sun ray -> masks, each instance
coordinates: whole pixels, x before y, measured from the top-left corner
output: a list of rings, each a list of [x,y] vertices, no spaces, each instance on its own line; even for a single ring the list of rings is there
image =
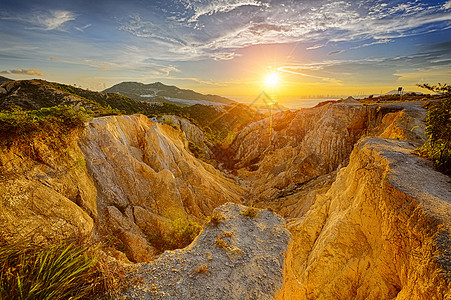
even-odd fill
[[[279,74],[275,72],[272,72],[268,74],[265,79],[265,86],[273,88],[277,86],[279,82]]]

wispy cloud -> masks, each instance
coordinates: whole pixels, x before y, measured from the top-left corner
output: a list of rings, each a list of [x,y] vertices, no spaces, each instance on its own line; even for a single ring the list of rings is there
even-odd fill
[[[87,25],[80,27],[74,27],[75,29],[81,32],[85,32],[83,31],[86,30],[88,28],[92,26],[92,24],[87,24]]]
[[[36,29],[51,30],[64,30],[64,24],[68,22],[76,19],[75,14],[69,11],[65,10],[53,10],[48,14],[38,15],[30,19],[31,23],[37,26]]]
[[[165,9],[161,11],[164,21],[159,20],[160,14],[154,16],[135,14],[120,22],[119,29],[140,38],[152,40],[153,45],[152,57],[158,60],[196,60],[212,58],[216,60],[230,60],[236,57],[239,49],[264,44],[283,44],[308,41],[313,44],[307,50],[318,49],[335,42],[354,42],[354,47],[341,50],[357,49],[390,42],[396,38],[423,33],[435,30],[434,24],[438,22],[448,22],[451,26],[451,15],[446,8],[451,1],[441,5],[430,5],[417,1],[402,3],[363,1],[359,2],[333,1],[251,0],[172,0],[179,5],[183,5],[183,9],[170,13]],[[331,55],[342,53],[331,51]]]
[[[328,53],[329,56],[334,55],[340,54],[341,53],[345,51],[343,50],[334,50],[336,51],[332,51]]]
[[[269,7],[269,4],[254,0],[182,0],[181,2],[185,4],[187,9],[190,9],[194,11],[194,13],[189,20],[189,22],[196,22],[199,18],[203,16],[207,16],[219,13],[226,13],[241,7],[246,6],[265,7]]]
[[[45,12],[41,11],[35,11],[31,13],[25,14],[7,14],[3,13],[0,17],[1,20],[16,21],[22,23],[32,25],[27,29],[42,30],[49,31],[54,30],[65,31],[65,24],[76,19],[76,15],[72,12],[67,10],[50,10]]]
[[[321,48],[325,46],[325,44],[322,44],[318,45],[314,45],[306,48],[306,50],[313,50]]]
[[[129,16],[128,20],[120,23],[119,30],[123,31],[128,32],[137,37],[144,38],[148,38],[167,44],[174,44],[178,46],[182,45],[183,46],[187,44],[180,39],[175,37],[175,33],[168,30],[168,27],[164,27],[160,24],[157,24],[149,20],[145,20],[138,14],[134,14]]]
[[[349,48],[351,49],[357,49],[371,46],[381,44],[386,44],[390,42],[391,42],[391,40],[387,38],[386,39],[382,39],[374,41],[375,42],[367,43],[357,46]]]
[[[44,77],[45,75],[43,72],[37,69],[14,69],[12,70],[6,70],[0,71],[0,74],[7,74],[24,75],[28,75]]]

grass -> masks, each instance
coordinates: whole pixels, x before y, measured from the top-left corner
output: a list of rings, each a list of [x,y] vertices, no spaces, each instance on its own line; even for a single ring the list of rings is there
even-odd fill
[[[251,218],[256,218],[258,215],[258,211],[255,207],[251,206],[247,206],[246,209],[240,212],[241,215],[247,216]]]
[[[197,223],[191,220],[175,219],[169,226],[169,230],[167,234],[163,234],[160,232],[149,238],[152,245],[161,253],[167,250],[172,250],[177,249],[184,248],[190,244],[197,236],[201,230],[201,226]]]
[[[0,148],[8,148],[15,147],[24,149],[31,153],[33,152],[33,146],[35,139],[39,139],[43,141],[51,141],[51,145],[53,142],[55,148],[60,147],[65,138],[71,135],[73,131],[83,127],[85,123],[90,117],[84,109],[77,110],[72,107],[62,105],[48,108],[44,108],[37,110],[25,111],[18,107],[14,108],[9,111],[4,111],[0,112]]]
[[[106,275],[111,271],[110,267],[100,261],[98,256],[100,244],[95,244],[73,239],[63,240],[55,244],[47,245],[20,240],[9,244],[2,236],[0,242],[0,299],[73,299],[92,298],[100,294],[113,294],[107,290],[116,286],[114,277]]]
[[[221,212],[217,211],[212,214],[214,215],[208,216],[206,220],[208,225],[213,226],[218,226],[225,218],[222,214]]]

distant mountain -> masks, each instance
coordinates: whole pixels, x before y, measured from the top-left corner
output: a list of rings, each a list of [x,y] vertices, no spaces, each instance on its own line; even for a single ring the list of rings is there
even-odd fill
[[[12,81],[14,80],[1,76],[0,77],[0,83],[6,82],[8,81]]]
[[[206,95],[187,89],[181,89],[175,86],[169,86],[159,82],[149,84],[145,84],[136,82],[123,82],[110,87],[102,92],[116,93],[133,98],[137,100],[142,100],[150,102],[166,102],[184,106],[198,104],[233,104],[237,102],[221,96],[213,95]]]

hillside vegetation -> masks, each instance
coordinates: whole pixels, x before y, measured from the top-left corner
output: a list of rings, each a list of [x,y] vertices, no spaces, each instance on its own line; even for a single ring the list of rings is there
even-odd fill
[[[21,122],[23,130],[28,131],[32,125],[32,132],[36,133],[39,127],[46,128],[54,125],[44,125],[44,121],[41,117],[52,112],[56,113],[55,118],[58,119],[62,107],[44,112],[40,109],[64,105],[66,112],[73,114],[80,109],[90,117],[113,115],[141,113],[149,117],[159,117],[165,115],[174,115],[188,119],[203,130],[212,147],[217,149],[216,153],[222,152],[224,141],[231,141],[235,133],[252,122],[260,119],[264,116],[244,105],[236,103],[232,105],[210,106],[197,104],[183,107],[169,103],[154,103],[138,100],[116,93],[91,91],[68,85],[40,80],[9,81],[0,85],[7,92],[0,95],[0,111],[2,111],[3,125],[3,131],[10,141],[14,136],[22,134],[18,131],[12,135],[8,135],[14,131],[13,127],[20,128],[17,124],[13,126],[13,122]],[[193,92],[187,92],[172,86],[169,91],[182,91],[186,97],[193,98],[197,95],[203,99],[212,99],[217,96],[203,95]],[[214,98],[219,101],[227,101],[219,99]],[[23,109],[21,113],[17,108]],[[73,107],[72,111],[67,107]],[[24,111],[35,111],[28,113]]]

